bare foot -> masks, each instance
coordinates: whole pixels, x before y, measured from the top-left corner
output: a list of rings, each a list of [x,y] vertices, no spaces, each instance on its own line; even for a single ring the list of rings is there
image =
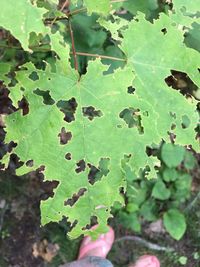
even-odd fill
[[[98,239],[94,241],[93,242],[89,236],[87,236],[84,238],[80,247],[78,259],[81,259],[88,256],[95,256],[103,258],[107,258],[106,257],[110,250],[113,244],[114,240],[114,232],[112,228],[110,227],[109,226],[109,231],[105,234],[100,235]]]
[[[157,258],[157,257],[149,255],[145,255],[141,257],[140,257],[135,264],[130,265],[129,267],[160,267],[160,263],[158,259]]]

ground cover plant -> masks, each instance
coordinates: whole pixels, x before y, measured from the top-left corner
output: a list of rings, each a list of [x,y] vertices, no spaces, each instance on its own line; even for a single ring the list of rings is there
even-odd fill
[[[163,216],[165,227],[175,239],[180,239],[185,232],[186,226],[184,215],[177,209],[189,196],[191,180],[187,170],[195,166],[190,167],[193,150],[199,151],[199,142],[197,136],[199,115],[197,109],[199,94],[199,51],[197,30],[199,26],[198,1],[189,2],[176,0],[172,2],[158,1],[59,1],[30,1],[8,2],[3,0],[0,21],[2,29],[0,78],[9,91],[9,97],[12,102],[12,111],[10,115],[3,118],[4,129],[6,133],[5,142],[10,148],[0,161],[5,169],[9,165],[10,155],[17,154],[19,162],[16,174],[21,175],[37,169],[43,173],[46,181],[56,181],[53,195],[41,202],[41,223],[60,222],[64,216],[71,225],[71,231],[67,234],[73,238],[89,233],[95,237],[106,230],[107,221],[111,216],[111,209],[117,205],[123,206],[125,202],[124,193],[128,199],[126,208],[120,210],[118,215],[127,225],[130,217],[134,231],[139,229],[138,216],[143,216],[151,222]],[[147,194],[141,202],[131,191],[132,186],[140,189],[145,188]],[[89,230],[90,224],[98,221],[99,226],[94,233]],[[177,80],[187,85],[174,85]],[[6,14],[13,14],[13,5],[16,9],[13,17]],[[178,221],[176,229],[174,226],[174,220]],[[165,208],[162,202],[168,200]],[[160,150],[160,155],[153,150]],[[158,176],[158,180],[151,179]]]

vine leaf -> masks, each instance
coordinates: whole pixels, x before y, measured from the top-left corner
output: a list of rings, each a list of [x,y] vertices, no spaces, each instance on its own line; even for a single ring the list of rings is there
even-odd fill
[[[42,19],[44,14],[47,12],[46,9],[41,8],[37,8],[37,6],[31,4],[29,0],[24,0],[16,1],[12,0],[8,1],[4,0],[1,0],[0,26],[1,26],[7,30],[9,30],[13,36],[20,41],[22,46],[25,50],[29,50],[29,35],[32,31],[38,34],[41,33],[43,34],[46,33],[46,28],[43,23]]]

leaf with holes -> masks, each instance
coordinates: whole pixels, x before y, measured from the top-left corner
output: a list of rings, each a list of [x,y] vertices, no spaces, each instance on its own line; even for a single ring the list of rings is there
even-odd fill
[[[162,14],[155,23],[150,23],[140,14],[137,21],[130,22],[127,29],[122,31],[123,37],[121,48],[126,58],[123,69],[119,68],[112,73],[108,74],[108,67],[102,64],[100,60],[89,62],[86,73],[80,76],[77,72],[71,69],[66,59],[69,51],[56,36],[60,37],[59,33],[50,34],[52,50],[56,51],[59,59],[54,60],[54,65],[48,65],[43,69],[38,69],[30,63],[24,65],[15,73],[16,85],[10,88],[10,98],[18,109],[6,118],[6,143],[13,141],[18,145],[11,152],[17,154],[24,165],[17,170],[17,174],[21,175],[42,166],[44,174],[46,180],[57,181],[58,185],[54,190],[54,195],[41,203],[41,211],[42,225],[52,221],[60,221],[65,215],[73,227],[70,236],[74,238],[84,233],[94,235],[107,231],[107,221],[110,216],[111,208],[116,202],[124,202],[120,193],[126,188],[125,173],[128,169],[130,177],[134,172],[137,176],[141,169],[145,169],[146,178],[156,178],[156,168],[159,164],[157,157],[149,156],[146,149],[154,144],[159,145],[163,140],[169,143],[172,132],[176,138],[175,143],[182,145],[192,145],[195,150],[199,149],[194,130],[198,120],[195,100],[187,99],[179,92],[168,87],[164,79],[171,75],[171,70],[178,70],[187,73],[194,82],[199,86],[198,71],[199,53],[184,46],[182,33],[176,25],[172,25],[170,18]],[[87,230],[94,218],[100,226],[95,230]],[[156,188],[156,196],[163,194]],[[8,161],[8,154],[2,162]]]
[[[9,1],[5,0],[1,0],[0,26],[10,31],[12,35],[20,41],[22,46],[25,50],[28,50],[29,40],[29,35],[32,31],[38,34],[41,33],[46,33],[46,28],[43,23],[42,20],[44,13],[46,13],[46,10],[41,8],[37,8],[36,6],[31,4],[29,0],[23,0],[17,1],[11,0]]]
[[[141,12],[145,14],[147,19],[151,19],[157,17],[159,12],[159,5],[157,0],[139,0],[141,1],[135,0],[129,0],[125,1],[117,1],[113,3],[113,7],[117,10],[121,8],[122,8],[135,15],[139,12]]]
[[[136,78],[132,84],[135,89],[135,97],[143,100],[140,104],[138,103],[137,108],[139,108],[141,113],[141,119],[144,130],[144,136],[151,134],[151,142],[156,144],[160,142],[161,138],[168,142],[170,133],[176,134],[176,143],[182,145],[191,144],[195,149],[199,150],[199,145],[194,135],[194,129],[198,121],[199,117],[196,111],[196,100],[189,101],[178,92],[169,88],[164,80],[171,74],[171,70],[176,70],[186,72],[195,83],[199,86],[200,84],[198,67],[200,58],[199,53],[186,47],[183,43],[183,37],[181,32],[171,22],[170,18],[165,15],[163,15],[153,24],[145,20],[143,15],[139,15],[139,21],[133,21],[129,24],[129,28],[124,33],[121,47],[126,55],[128,64],[133,68]],[[183,124],[186,115],[189,123],[186,128]],[[154,129],[152,136],[149,129]],[[156,44],[159,39],[159,45]]]

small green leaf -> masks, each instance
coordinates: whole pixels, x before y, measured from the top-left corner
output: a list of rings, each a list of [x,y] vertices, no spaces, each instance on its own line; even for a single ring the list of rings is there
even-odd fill
[[[147,195],[148,189],[146,185],[141,186],[140,184],[140,186],[136,185],[132,186],[128,186],[127,191],[127,195],[131,202],[132,200],[135,204],[140,205],[145,201]]]
[[[196,164],[196,160],[192,153],[188,151],[185,152],[184,160],[184,164],[185,168],[189,169],[190,170],[194,168]]]
[[[144,219],[149,221],[153,221],[157,219],[157,207],[155,201],[156,200],[147,199],[145,203],[141,206],[140,213],[144,218]]]
[[[192,179],[190,175],[186,173],[181,175],[180,174],[179,180],[178,178],[175,182],[176,191],[173,195],[173,198],[180,201],[184,201],[186,199],[190,196],[191,187]]]
[[[179,175],[178,171],[174,168],[165,168],[163,171],[163,177],[164,181],[168,182],[175,181],[179,176]]]
[[[176,209],[169,209],[164,215],[164,225],[166,229],[173,238],[177,240],[180,240],[184,234],[186,230],[186,223],[184,215],[178,210]]]
[[[140,232],[141,231],[141,227],[140,222],[138,218],[137,213],[134,213],[128,214],[125,212],[120,212],[118,216],[119,216],[119,222],[125,226],[125,227],[130,229],[136,232]]]
[[[169,198],[171,194],[170,190],[166,188],[166,187],[165,183],[161,180],[158,180],[154,186],[153,188],[152,195],[154,197],[157,199],[164,200],[169,199]]]
[[[133,203],[128,203],[126,207],[127,212],[132,213],[139,210],[139,206],[137,204]]]
[[[182,256],[179,258],[179,262],[181,265],[185,265],[186,264],[188,259],[186,258],[188,257]]]
[[[164,143],[161,150],[161,155],[162,159],[166,165],[170,168],[176,167],[183,161],[184,157],[185,150],[184,147],[178,146],[179,145],[174,145],[170,143]]]

